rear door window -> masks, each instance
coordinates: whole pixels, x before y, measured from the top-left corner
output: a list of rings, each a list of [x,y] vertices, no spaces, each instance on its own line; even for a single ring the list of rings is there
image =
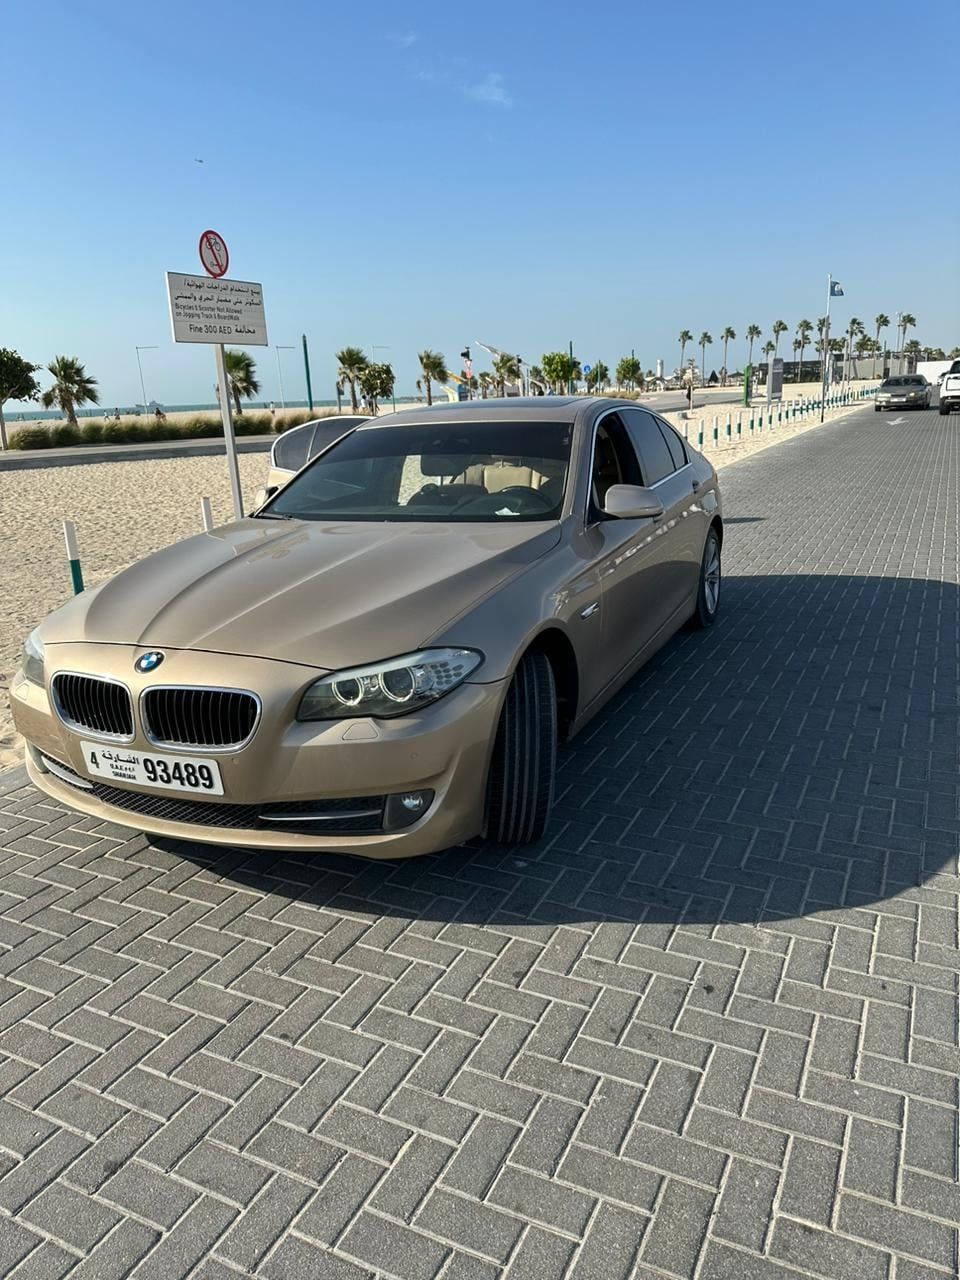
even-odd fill
[[[639,458],[643,484],[649,487],[671,475],[676,469],[672,453],[653,415],[641,409],[627,408],[622,411],[629,436]]]
[[[313,459],[331,444],[352,429],[352,425],[346,425],[339,422],[335,417],[328,422],[322,421],[316,426],[308,452],[308,457]]]
[[[684,444],[682,439],[672,427],[662,419],[657,417],[656,421],[667,443],[676,469],[683,467],[688,461]]]
[[[274,463],[277,468],[296,472],[307,462],[316,424],[312,423],[286,431],[277,441],[274,447]]]

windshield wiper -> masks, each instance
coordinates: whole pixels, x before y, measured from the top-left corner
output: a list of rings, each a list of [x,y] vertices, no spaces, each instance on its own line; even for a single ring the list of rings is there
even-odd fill
[[[296,517],[280,513],[262,512],[261,513],[254,515],[253,518],[263,519],[284,520],[290,521]]]

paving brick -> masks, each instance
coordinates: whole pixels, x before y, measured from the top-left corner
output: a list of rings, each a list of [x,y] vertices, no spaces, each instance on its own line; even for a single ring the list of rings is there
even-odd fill
[[[88,1252],[115,1226],[121,1221],[121,1215],[109,1207],[77,1192],[55,1181],[19,1211],[23,1222],[62,1243],[83,1252]]]
[[[100,1187],[98,1194],[101,1199],[121,1209],[126,1210],[162,1229],[169,1230],[197,1199],[199,1193],[135,1160],[130,1160]]]
[[[464,1142],[460,1145],[452,1162],[443,1174],[442,1179],[444,1185],[479,1198],[484,1196],[505,1159],[519,1132],[516,1125],[497,1117],[481,1115]]]
[[[171,1280],[171,1277],[185,1275],[212,1249],[237,1216],[237,1210],[209,1196],[203,1196],[169,1234],[163,1237],[156,1246],[128,1275],[134,1280]]]
[[[535,1226],[528,1226],[520,1244],[514,1253],[506,1271],[502,1273],[508,1280],[562,1280],[568,1273],[568,1267],[575,1249],[574,1241]]]
[[[618,1201],[629,1207],[648,1209],[652,1207],[662,1180],[660,1175],[651,1169],[573,1143],[557,1172],[557,1178],[590,1194]]]
[[[855,1275],[858,1280],[886,1280],[889,1271],[890,1259],[888,1254],[867,1245],[844,1239],[836,1233],[819,1230],[811,1225],[780,1216],[774,1224],[770,1250],[772,1256],[835,1280],[848,1280]]]
[[[888,1206],[846,1192],[841,1196],[837,1223],[839,1231],[881,1247],[906,1253],[948,1269],[957,1266],[957,1235],[955,1226],[934,1221],[927,1216]]]
[[[511,1154],[511,1161],[527,1168],[549,1175],[554,1172],[576,1129],[583,1113],[581,1108],[574,1104],[551,1097],[543,1097],[524,1129],[523,1135]]]
[[[376,1187],[384,1172],[382,1166],[363,1157],[348,1153],[334,1168],[298,1219],[297,1231],[324,1244],[332,1245],[348,1225],[357,1215]]]
[[[441,1189],[433,1192],[416,1218],[416,1226],[459,1247],[479,1254],[495,1262],[504,1263],[522,1233],[523,1225],[522,1220],[489,1206]],[[344,1247],[348,1242],[348,1237],[344,1238]]]
[[[644,1263],[670,1271],[681,1276],[693,1273],[703,1243],[714,1202],[713,1194],[674,1179],[669,1178],[657,1205],[657,1210],[643,1243],[642,1258]]]
[[[592,1098],[580,1125],[579,1136],[582,1142],[590,1146],[614,1152],[619,1151],[637,1112],[643,1093],[639,1087],[627,1085],[615,1080],[606,1079]]]
[[[907,1165],[948,1178],[956,1177],[958,1170],[958,1117],[955,1109],[941,1107],[917,1098],[909,1098],[907,1104],[904,1149],[904,1160]]]
[[[388,1269],[406,1280],[433,1280],[451,1251],[446,1246],[420,1233],[365,1211],[345,1234],[341,1242],[343,1251],[375,1269]]]
[[[139,1262],[146,1259],[161,1240],[160,1233],[152,1227],[128,1218],[102,1239],[89,1255],[73,1267],[69,1274],[82,1280],[127,1280]]]
[[[638,1213],[634,1213],[616,1205],[602,1204],[592,1224],[589,1234],[577,1256],[574,1267],[570,1274],[571,1280],[589,1280],[593,1277],[603,1276],[605,1280],[626,1280],[633,1272],[633,1266],[649,1220]]]
[[[447,1099],[438,1098],[426,1092],[403,1086],[396,1092],[383,1109],[383,1114],[409,1128],[421,1131],[454,1143],[461,1141],[478,1114],[471,1107],[458,1104]]]
[[[175,1172],[178,1177],[189,1183],[214,1193],[241,1208],[248,1204],[269,1179],[269,1173],[254,1161],[235,1154],[204,1139],[176,1165]]]
[[[280,1171],[296,1179],[318,1187],[343,1155],[340,1148],[312,1134],[308,1134],[272,1120],[259,1132],[254,1135],[244,1149],[244,1156],[266,1167],[268,1173]]]
[[[326,1115],[317,1128],[317,1134],[328,1142],[361,1153],[366,1154],[386,1163],[394,1160],[410,1136],[410,1128],[400,1123],[394,1123],[367,1112],[343,1105],[337,1105]]]
[[[370,1201],[371,1207],[389,1216],[409,1223],[420,1205],[453,1157],[455,1149],[447,1143],[420,1134],[416,1134],[384,1177]]]
[[[196,1096],[173,1119],[158,1129],[141,1151],[141,1158],[163,1170],[170,1170],[186,1152],[190,1151],[204,1135],[208,1133],[227,1111],[226,1103],[208,1097]]]
[[[776,1171],[734,1156],[729,1164],[711,1230],[713,1236],[758,1252],[762,1252],[773,1214],[772,1206],[780,1183],[780,1176]]]
[[[332,1255],[321,1247],[294,1235],[288,1235],[281,1240],[276,1249],[260,1264],[259,1273],[267,1280],[303,1280],[308,1277],[312,1280],[374,1280],[374,1272],[368,1268],[343,1258]]]
[[[574,1235],[582,1235],[597,1203],[593,1196],[577,1192],[550,1179],[513,1166],[506,1166],[499,1175],[487,1197],[488,1202],[499,1206],[513,1213],[519,1218]]]

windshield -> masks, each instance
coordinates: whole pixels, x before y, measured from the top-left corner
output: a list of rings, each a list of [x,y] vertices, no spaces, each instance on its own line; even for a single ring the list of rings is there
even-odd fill
[[[494,422],[362,428],[333,446],[285,486],[261,513],[265,517],[282,517],[311,520],[506,522],[559,519],[569,465],[572,427],[570,423]]]

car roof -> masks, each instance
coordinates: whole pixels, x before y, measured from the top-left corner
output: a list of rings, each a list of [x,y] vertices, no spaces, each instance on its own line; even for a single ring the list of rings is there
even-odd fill
[[[511,421],[573,422],[587,406],[604,404],[603,399],[591,397],[556,396],[537,397],[509,397],[446,403],[403,410],[372,420],[358,429],[365,430],[375,426],[393,426],[436,424],[479,423],[507,419]],[[610,400],[611,404],[623,403]]]
[[[358,415],[346,414],[342,415],[330,414],[315,419],[311,419],[305,422],[289,428],[280,434],[286,434],[290,432],[320,425],[337,423],[354,424],[371,420],[368,415]]]

